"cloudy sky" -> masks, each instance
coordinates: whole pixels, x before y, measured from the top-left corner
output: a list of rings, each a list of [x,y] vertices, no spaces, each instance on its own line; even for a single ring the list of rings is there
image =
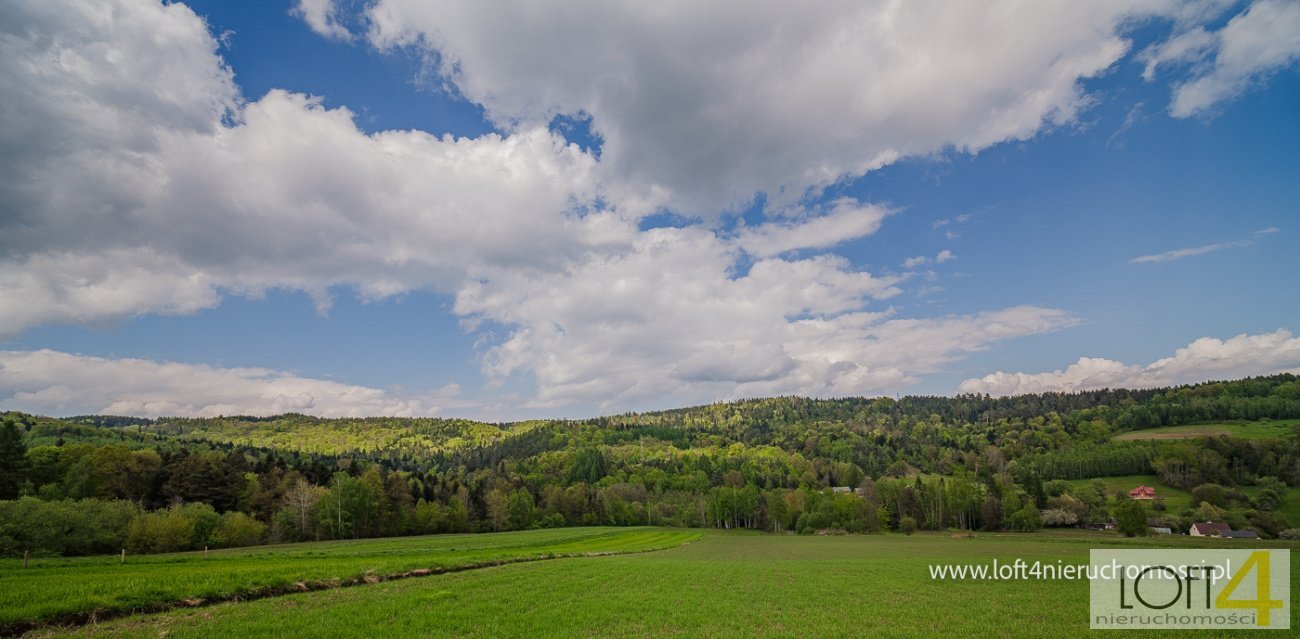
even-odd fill
[[[220,414],[433,415],[496,419],[590,415],[780,394],[818,396],[1029,392],[1169,384],[1300,369],[1300,256],[1300,2],[1199,0],[782,2],[724,1],[468,3],[415,0],[276,1],[8,0],[0,4],[0,407],[47,414],[216,415]]]

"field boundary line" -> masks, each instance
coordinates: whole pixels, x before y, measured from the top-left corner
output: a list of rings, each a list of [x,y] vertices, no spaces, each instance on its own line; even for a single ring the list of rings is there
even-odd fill
[[[549,553],[540,555],[475,562],[461,565],[413,569],[395,573],[379,574],[369,571],[349,577],[320,580],[306,580],[260,587],[235,595],[204,598],[191,597],[122,609],[100,609],[60,615],[46,619],[16,621],[0,626],[0,637],[16,637],[40,629],[66,630],[116,619],[183,609],[206,607],[226,603],[237,603],[297,594],[369,585],[405,579],[472,571],[509,565],[562,559],[587,558],[651,553],[680,547],[699,541],[703,534],[680,543],[656,548],[570,553]]]

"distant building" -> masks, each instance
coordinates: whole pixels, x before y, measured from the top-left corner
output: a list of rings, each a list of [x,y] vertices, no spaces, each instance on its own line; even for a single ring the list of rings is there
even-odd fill
[[[1232,532],[1230,526],[1225,523],[1203,522],[1198,522],[1191,525],[1190,536],[1218,537],[1225,536],[1225,533]]]
[[[1168,527],[1156,527],[1154,526],[1149,528],[1152,533],[1159,534],[1172,534],[1172,529]]]
[[[1139,500],[1150,500],[1155,499],[1155,488],[1143,485],[1140,485],[1128,492],[1130,499]]]
[[[1222,533],[1222,536],[1226,538],[1243,539],[1259,539],[1258,534],[1252,530],[1248,530],[1234,531],[1230,530]]]
[[[861,489],[845,486],[834,486],[830,489],[836,494],[861,494]]]

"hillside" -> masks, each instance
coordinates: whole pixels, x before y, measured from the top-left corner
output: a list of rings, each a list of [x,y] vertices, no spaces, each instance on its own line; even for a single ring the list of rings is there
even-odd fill
[[[1272,537],[1293,526],[1290,486],[1300,485],[1300,385],[1294,375],[1138,391],[1120,390],[994,398],[984,396],[814,399],[778,397],[570,421],[537,421],[498,425],[454,419],[323,419],[297,415],[148,420],[94,415],[64,420],[6,413],[9,470],[2,477],[0,498],[27,497],[0,505],[0,552],[33,545],[72,555],[126,544],[154,551],[201,547],[228,524],[223,544],[559,526],[648,524],[799,531],[973,528],[1025,530],[1107,520],[1121,513],[1120,485],[1092,491],[1093,478],[1145,479],[1180,497],[1158,513],[1174,529],[1208,517]],[[1125,440],[1143,432],[1166,433],[1171,428],[1193,438]],[[168,526],[189,526],[193,535],[165,537]]]

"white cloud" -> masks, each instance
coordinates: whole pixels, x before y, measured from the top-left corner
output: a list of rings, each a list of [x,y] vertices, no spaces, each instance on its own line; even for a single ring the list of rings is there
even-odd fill
[[[334,286],[374,299],[430,287],[456,296],[455,310],[485,342],[482,369],[496,381],[527,374],[537,383],[536,406],[589,401],[616,408],[640,401],[792,393],[839,396],[900,388],[953,360],[1007,338],[1057,329],[1075,321],[1063,311],[1028,307],[917,321],[869,307],[898,293],[901,278],[872,275],[833,255],[784,255],[799,248],[813,253],[876,232],[889,209],[844,199],[822,207],[782,206],[788,216],[726,235],[699,223],[684,229],[638,230],[639,219],[670,197],[704,204],[704,190],[729,195],[786,183],[801,191],[905,153],[925,152],[949,143],[972,149],[1070,118],[1080,101],[1076,79],[1104,68],[1125,45],[1094,9],[1077,13],[1093,27],[1007,45],[991,59],[1028,84],[990,88],[949,68],[961,58],[933,39],[938,69],[904,59],[897,70],[873,71],[865,94],[853,94],[825,62],[840,55],[867,64],[901,52],[907,37],[931,37],[909,5],[895,8],[898,33],[865,14],[866,41],[821,14],[779,25],[752,21],[727,26],[712,8],[691,4],[644,27],[609,6],[590,11],[619,28],[590,34],[630,58],[608,69],[614,76],[539,78],[514,86],[469,82],[478,52],[461,59],[465,91],[512,120],[509,134],[466,139],[407,131],[361,132],[346,108],[327,109],[315,98],[276,89],[250,102],[240,95],[205,24],[185,5],[113,0],[0,2],[0,36],[0,271],[0,334],[54,322],[91,323],[149,313],[187,313],[217,305],[224,294],[255,295],[273,287],[307,291],[324,307]],[[292,376],[284,372],[89,358],[44,352],[5,355],[13,400],[46,412],[211,413],[218,412],[419,413],[447,403]],[[599,159],[547,131],[526,91],[596,86],[621,76],[645,84],[578,96],[608,144]],[[680,81],[686,93],[659,97],[705,109],[687,119],[708,129],[680,160],[688,172],[738,161],[736,173],[682,181],[659,155],[680,139],[680,110],[661,114],[647,92]],[[682,30],[683,48],[638,44],[700,11],[727,36],[715,44],[726,77],[711,78],[658,57],[709,53],[708,35]],[[767,63],[811,95],[773,93],[769,114],[735,90]],[[786,62],[772,61],[745,28],[763,26],[786,48],[808,36],[818,45]],[[939,88],[971,94],[967,111],[924,95]],[[549,13],[537,19],[540,39],[568,35]],[[943,15],[937,30],[957,38],[961,16]],[[1001,29],[1031,18],[1053,27],[1034,4]],[[555,62],[536,42],[520,42],[520,53]],[[835,105],[828,118],[785,118],[817,107]],[[721,96],[738,101],[730,115],[713,117]],[[817,121],[839,131],[774,127]],[[1039,48],[1056,52],[1050,62],[1020,57]],[[632,174],[652,176],[645,191],[627,186]],[[486,69],[505,73],[492,51]],[[766,81],[755,92],[783,88]]]
[[[1163,65],[1190,63],[1198,63],[1213,54],[1218,42],[1216,36],[1202,28],[1196,28],[1176,35],[1165,41],[1147,48],[1138,55],[1139,60],[1146,64],[1142,75],[1145,80],[1154,81],[1158,68]]]
[[[607,409],[663,399],[690,401],[789,393],[820,396],[862,394],[902,388],[967,352],[985,348],[996,340],[1057,329],[1074,322],[1068,314],[1050,309],[1024,308],[935,320],[891,319],[889,312],[865,312],[866,303],[895,295],[897,280],[852,271],[840,257],[820,256],[795,261],[759,259],[744,276],[733,276],[734,262],[726,240],[699,228],[653,230],[638,237],[631,252],[599,255],[562,272],[513,272],[460,291],[455,312],[516,327],[485,353],[485,372],[498,380],[520,372],[531,372],[537,384],[539,406],[592,401]]]
[[[1220,30],[1211,33],[1200,26],[1185,29],[1169,39],[1142,52],[1141,57],[1146,63],[1144,78],[1153,79],[1159,67],[1177,64],[1191,64],[1191,78],[1175,86],[1170,112],[1174,117],[1186,117],[1202,113],[1223,102],[1232,99],[1268,76],[1293,65],[1300,59],[1300,4],[1291,0],[1256,0],[1244,12],[1234,17]]]
[[[338,8],[333,0],[299,0],[292,11],[293,14],[303,19],[314,32],[325,37],[349,42],[353,36],[339,21]]]
[[[1267,235],[1274,234],[1280,232],[1279,227],[1271,226],[1266,228],[1255,231],[1253,234],[1257,236],[1262,235]]]
[[[504,11],[491,3],[380,0],[368,11],[370,41],[382,48],[405,46],[436,52],[437,71],[469,100],[484,105],[491,119],[507,129],[535,126],[561,114],[590,116],[592,129],[604,142],[602,165],[614,191],[634,191],[650,184],[671,197],[671,205],[689,215],[710,216],[727,207],[744,206],[761,190],[778,209],[825,185],[884,166],[902,157],[954,149],[971,153],[1003,141],[1030,138],[1045,127],[1072,122],[1088,101],[1079,81],[1102,74],[1126,53],[1130,44],[1120,34],[1132,18],[1176,6],[1163,0],[1129,0],[950,3],[934,0],[876,3],[845,1],[804,4],[775,0],[702,3],[684,0],[638,3],[552,1]]]
[[[109,414],[151,417],[176,416],[209,417],[223,415],[269,415],[298,412],[327,417],[399,416],[429,416],[439,413],[440,408],[424,399],[398,396],[384,390],[301,377],[286,372],[257,368],[228,368],[127,358],[112,359],[77,355],[48,350],[30,351],[0,351],[0,401],[11,409],[50,415]]]
[[[926,256],[916,256],[905,259],[902,266],[907,269],[912,269],[927,264],[932,263],[941,264],[950,261],[955,260],[956,256],[949,249],[944,249],[933,258]],[[933,271],[929,273],[933,276]]]
[[[1249,246],[1253,243],[1248,240],[1233,241],[1172,250],[1163,253],[1141,256],[1130,260],[1131,263],[1156,263],[1174,261],[1183,258]]]
[[[822,215],[785,223],[773,222],[742,230],[736,242],[754,257],[769,257],[797,249],[832,247],[843,242],[869,235],[878,230],[884,218],[893,212],[888,209],[872,205],[864,205],[852,199],[844,198],[831,203],[829,212]]]
[[[1275,374],[1285,372],[1300,373],[1300,338],[1296,338],[1287,330],[1281,329],[1276,332],[1256,335],[1241,334],[1227,340],[1205,337],[1196,340],[1170,357],[1161,359],[1147,366],[1127,365],[1113,360],[1084,357],[1064,370],[1035,374],[997,372],[980,378],[964,380],[958,387],[959,393],[984,393],[1000,396],[1028,393],[1055,392],[1069,392],[1107,388],[1151,388],[1198,382],[1213,379],[1233,379],[1247,376]]]
[[[595,158],[540,128],[464,140],[399,130],[364,135],[346,109],[324,109],[315,98],[276,90],[251,103],[242,102],[203,22],[181,4],[12,2],[0,7],[3,22],[27,27],[0,38],[0,131],[0,194],[7,211],[0,234],[0,335],[48,322],[82,322],[154,312],[189,312],[217,304],[222,290],[255,294],[274,286],[310,291],[322,299],[330,286],[352,286],[366,297],[380,297],[431,286],[451,290],[480,265],[554,266],[580,252],[627,240],[632,231],[608,213],[574,214],[596,199]]]

